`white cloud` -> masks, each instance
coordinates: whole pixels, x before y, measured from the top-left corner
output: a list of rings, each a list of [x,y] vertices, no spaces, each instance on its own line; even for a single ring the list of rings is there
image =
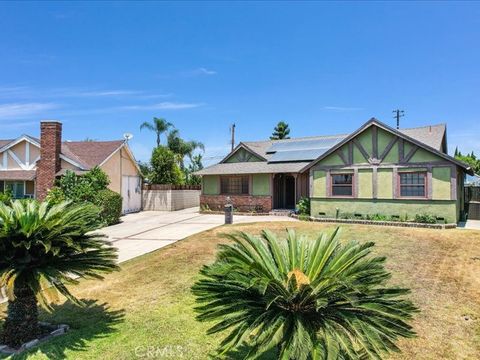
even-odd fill
[[[199,107],[205,105],[201,103],[190,103],[168,102],[161,102],[161,103],[142,105],[135,105],[125,106],[119,107],[119,109],[128,110],[178,110],[194,108]]]
[[[216,71],[207,69],[203,67],[200,68],[195,71],[199,73],[199,74],[210,75],[216,75],[217,73]]]
[[[11,103],[7,104],[0,104],[0,119],[15,119],[28,117],[39,114],[46,111],[58,108],[58,105],[53,103]]]
[[[357,107],[348,107],[330,106],[325,106],[324,109],[325,110],[341,112],[356,111],[363,110],[363,108]]]

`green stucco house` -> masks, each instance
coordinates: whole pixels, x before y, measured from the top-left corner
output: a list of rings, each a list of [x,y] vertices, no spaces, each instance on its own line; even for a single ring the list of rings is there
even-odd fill
[[[219,163],[206,168],[196,173],[202,177],[201,207],[213,210],[223,209],[228,197],[238,211],[270,212],[275,209],[294,209],[300,197],[309,197],[311,201],[311,217],[335,217],[343,213],[364,215],[377,214],[413,219],[417,214],[427,214],[442,218],[448,222],[455,222],[462,218],[464,175],[473,173],[470,167],[447,154],[446,126],[442,124],[408,129],[394,129],[373,118],[351,134],[310,137],[272,141],[242,142]]]

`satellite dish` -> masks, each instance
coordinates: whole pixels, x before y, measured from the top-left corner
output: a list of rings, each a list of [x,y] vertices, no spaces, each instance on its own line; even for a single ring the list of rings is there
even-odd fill
[[[128,142],[129,140],[133,138],[133,134],[129,133],[124,133],[123,135],[124,139]]]

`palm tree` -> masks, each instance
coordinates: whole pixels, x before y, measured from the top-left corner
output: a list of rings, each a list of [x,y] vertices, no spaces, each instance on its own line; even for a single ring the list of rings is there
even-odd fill
[[[283,121],[280,121],[274,129],[274,131],[269,139],[274,140],[289,139],[290,137],[288,136],[290,132],[289,125]]]
[[[402,298],[410,290],[384,286],[390,275],[384,268],[385,257],[370,257],[372,242],[362,244],[352,241],[342,245],[337,239],[338,228],[331,236],[321,235],[314,241],[296,235],[293,230],[287,230],[287,241],[281,241],[270,231],[262,231],[261,239],[243,232],[227,235],[234,244],[222,244],[214,264],[204,266],[200,272],[202,276],[191,289],[197,298],[197,320],[217,322],[208,330],[209,334],[223,332],[227,334],[217,350],[221,354],[246,348],[248,352],[243,358],[255,358],[267,352],[277,351],[277,359],[353,359],[380,358],[382,353],[399,350],[395,343],[398,338],[415,336],[411,326],[407,322],[417,310],[411,302]]]
[[[67,201],[53,206],[47,202],[39,203],[34,200],[16,200],[10,206],[0,203],[0,287],[5,287],[8,297],[7,317],[3,327],[0,343],[16,347],[38,336],[41,331],[38,320],[38,302],[47,308],[49,300],[55,300],[59,293],[74,302],[79,303],[67,288],[65,284],[76,284],[80,278],[89,278],[102,279],[101,273],[106,273],[117,269],[116,261],[117,257],[116,250],[108,244],[102,235],[91,232],[99,227],[99,211],[95,206],[87,204],[73,205]]]
[[[141,124],[140,129],[141,130],[145,128],[147,129],[155,132],[157,137],[156,140],[157,147],[159,147],[161,142],[160,139],[161,134],[165,133],[166,132],[171,128],[173,127],[173,124],[167,121],[163,118],[158,118],[154,117],[151,123],[149,122],[145,122]]]
[[[193,140],[189,141],[186,141],[181,138],[178,129],[173,129],[175,130],[170,131],[167,137],[167,145],[169,149],[173,152],[178,155],[178,161],[180,165],[181,169],[184,169],[184,158],[188,157],[191,161],[194,151],[199,149],[205,151],[204,144],[198,141]]]

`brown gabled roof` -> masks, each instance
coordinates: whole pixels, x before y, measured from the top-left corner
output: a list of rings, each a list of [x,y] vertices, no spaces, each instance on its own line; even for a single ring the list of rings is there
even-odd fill
[[[117,140],[115,141],[70,141],[62,143],[62,154],[68,158],[80,164],[83,168],[88,169],[92,168],[101,164],[120,147],[124,144],[124,140]]]

